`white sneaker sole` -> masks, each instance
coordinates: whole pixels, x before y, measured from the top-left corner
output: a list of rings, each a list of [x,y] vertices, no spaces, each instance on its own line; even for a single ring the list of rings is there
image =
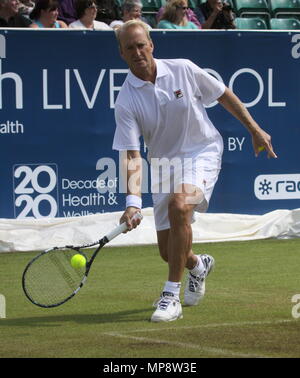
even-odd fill
[[[151,318],[151,322],[167,322],[174,321],[178,319],[182,319],[183,317],[183,316],[181,313],[180,315],[172,318],[166,319],[165,317],[161,317],[157,316],[158,317],[152,316]]]

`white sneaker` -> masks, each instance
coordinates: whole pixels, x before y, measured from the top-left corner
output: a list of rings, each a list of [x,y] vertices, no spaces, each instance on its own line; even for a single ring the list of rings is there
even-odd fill
[[[203,254],[199,256],[203,262],[205,269],[200,275],[196,276],[190,273],[189,272],[188,278],[185,289],[184,296],[184,304],[189,306],[193,306],[197,305],[203,299],[205,292],[205,280],[208,275],[213,268],[215,263],[214,259],[211,255]]]
[[[157,300],[157,307],[153,314],[152,313],[151,321],[154,322],[164,322],[173,321],[177,319],[179,319],[183,317],[182,312],[182,307],[180,302],[178,298],[175,297],[173,293],[167,292],[163,292],[160,298],[158,302]]]

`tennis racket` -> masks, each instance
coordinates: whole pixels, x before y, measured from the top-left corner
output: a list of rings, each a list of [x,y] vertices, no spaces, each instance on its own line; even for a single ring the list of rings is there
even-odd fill
[[[93,262],[101,249],[110,241],[128,229],[126,223],[122,223],[109,233],[97,242],[80,246],[53,247],[42,252],[32,259],[26,266],[22,276],[22,287],[27,298],[35,305],[45,308],[50,308],[59,306],[66,302],[76,295],[81,288],[85,283]],[[80,254],[85,257],[86,263],[84,267],[78,268],[73,268],[71,264],[71,258],[76,254]],[[82,250],[98,245],[89,260]],[[142,219],[141,213],[136,213],[132,219]]]

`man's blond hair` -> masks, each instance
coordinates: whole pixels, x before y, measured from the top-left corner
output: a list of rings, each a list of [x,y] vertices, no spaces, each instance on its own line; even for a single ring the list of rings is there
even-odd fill
[[[152,41],[150,35],[148,26],[142,21],[140,20],[129,20],[123,24],[115,31],[118,42],[120,48],[121,48],[121,44],[120,39],[121,41],[121,36],[124,32],[125,34],[127,30],[134,27],[140,27],[144,30],[148,40],[151,41]]]

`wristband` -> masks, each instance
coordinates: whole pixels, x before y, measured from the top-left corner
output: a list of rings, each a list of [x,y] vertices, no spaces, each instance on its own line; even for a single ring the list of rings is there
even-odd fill
[[[135,207],[139,209],[143,208],[142,207],[142,201],[141,197],[140,197],[136,195],[127,195],[126,198],[126,208],[131,207]]]

